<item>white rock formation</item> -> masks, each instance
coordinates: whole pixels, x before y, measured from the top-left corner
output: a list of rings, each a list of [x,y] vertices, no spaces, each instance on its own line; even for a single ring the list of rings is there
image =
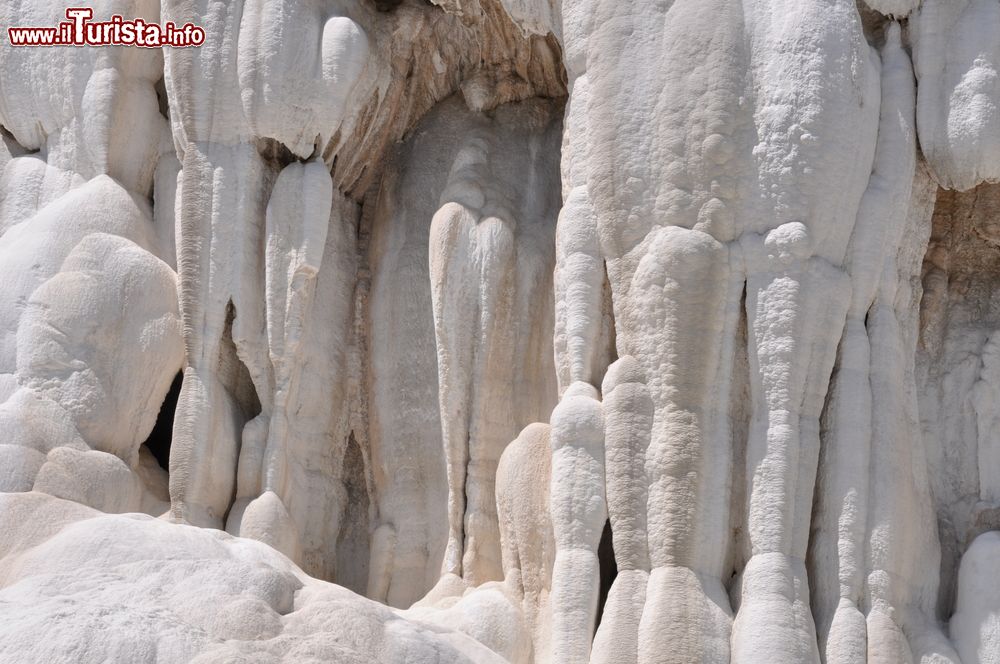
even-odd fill
[[[207,39],[199,48],[19,47],[0,39],[0,662],[348,662],[1000,664],[1000,77],[1000,4],[980,0],[98,0],[94,14],[203,26]],[[0,26],[57,25],[64,3],[0,1]]]

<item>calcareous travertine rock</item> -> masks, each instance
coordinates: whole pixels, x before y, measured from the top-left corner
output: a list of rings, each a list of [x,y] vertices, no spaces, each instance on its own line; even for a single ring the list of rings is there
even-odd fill
[[[1000,664],[1000,26],[997,0],[98,0],[93,14],[203,26],[206,40],[198,47],[17,47],[0,38],[0,663],[326,662],[573,664]],[[65,3],[0,1],[0,26],[52,26],[65,18]]]

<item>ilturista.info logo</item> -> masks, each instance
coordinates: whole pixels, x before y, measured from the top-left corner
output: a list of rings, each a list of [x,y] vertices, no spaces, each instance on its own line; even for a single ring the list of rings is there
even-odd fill
[[[108,21],[93,21],[93,9],[86,7],[72,7],[65,10],[66,20],[55,26],[20,26],[7,28],[10,45],[15,46],[132,46],[148,48],[173,47],[196,47],[203,44],[206,36],[203,28],[190,22],[178,27],[172,20],[161,25],[148,22],[141,18],[127,19],[120,15],[112,15]]]

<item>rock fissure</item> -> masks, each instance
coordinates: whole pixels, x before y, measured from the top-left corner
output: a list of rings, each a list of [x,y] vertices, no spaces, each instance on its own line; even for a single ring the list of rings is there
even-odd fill
[[[205,44],[184,49],[0,47],[0,533],[0,661],[332,661],[653,664],[709,662],[992,664],[1000,651],[1000,591],[994,570],[1000,551],[1000,187],[1000,46],[996,0],[502,0],[100,0],[94,13],[203,25]],[[55,25],[66,8],[51,1],[0,4],[0,25]]]

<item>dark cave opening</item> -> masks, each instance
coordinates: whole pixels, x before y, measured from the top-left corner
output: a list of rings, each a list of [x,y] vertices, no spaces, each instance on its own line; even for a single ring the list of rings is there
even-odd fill
[[[152,431],[144,444],[149,450],[157,461],[159,466],[165,470],[169,471],[169,462],[174,416],[183,380],[183,373],[178,371],[162,404]]]
[[[613,546],[613,535],[610,520],[607,520],[604,527],[598,549],[599,572],[600,580],[599,593],[595,631],[600,624],[609,591],[618,573]]]

